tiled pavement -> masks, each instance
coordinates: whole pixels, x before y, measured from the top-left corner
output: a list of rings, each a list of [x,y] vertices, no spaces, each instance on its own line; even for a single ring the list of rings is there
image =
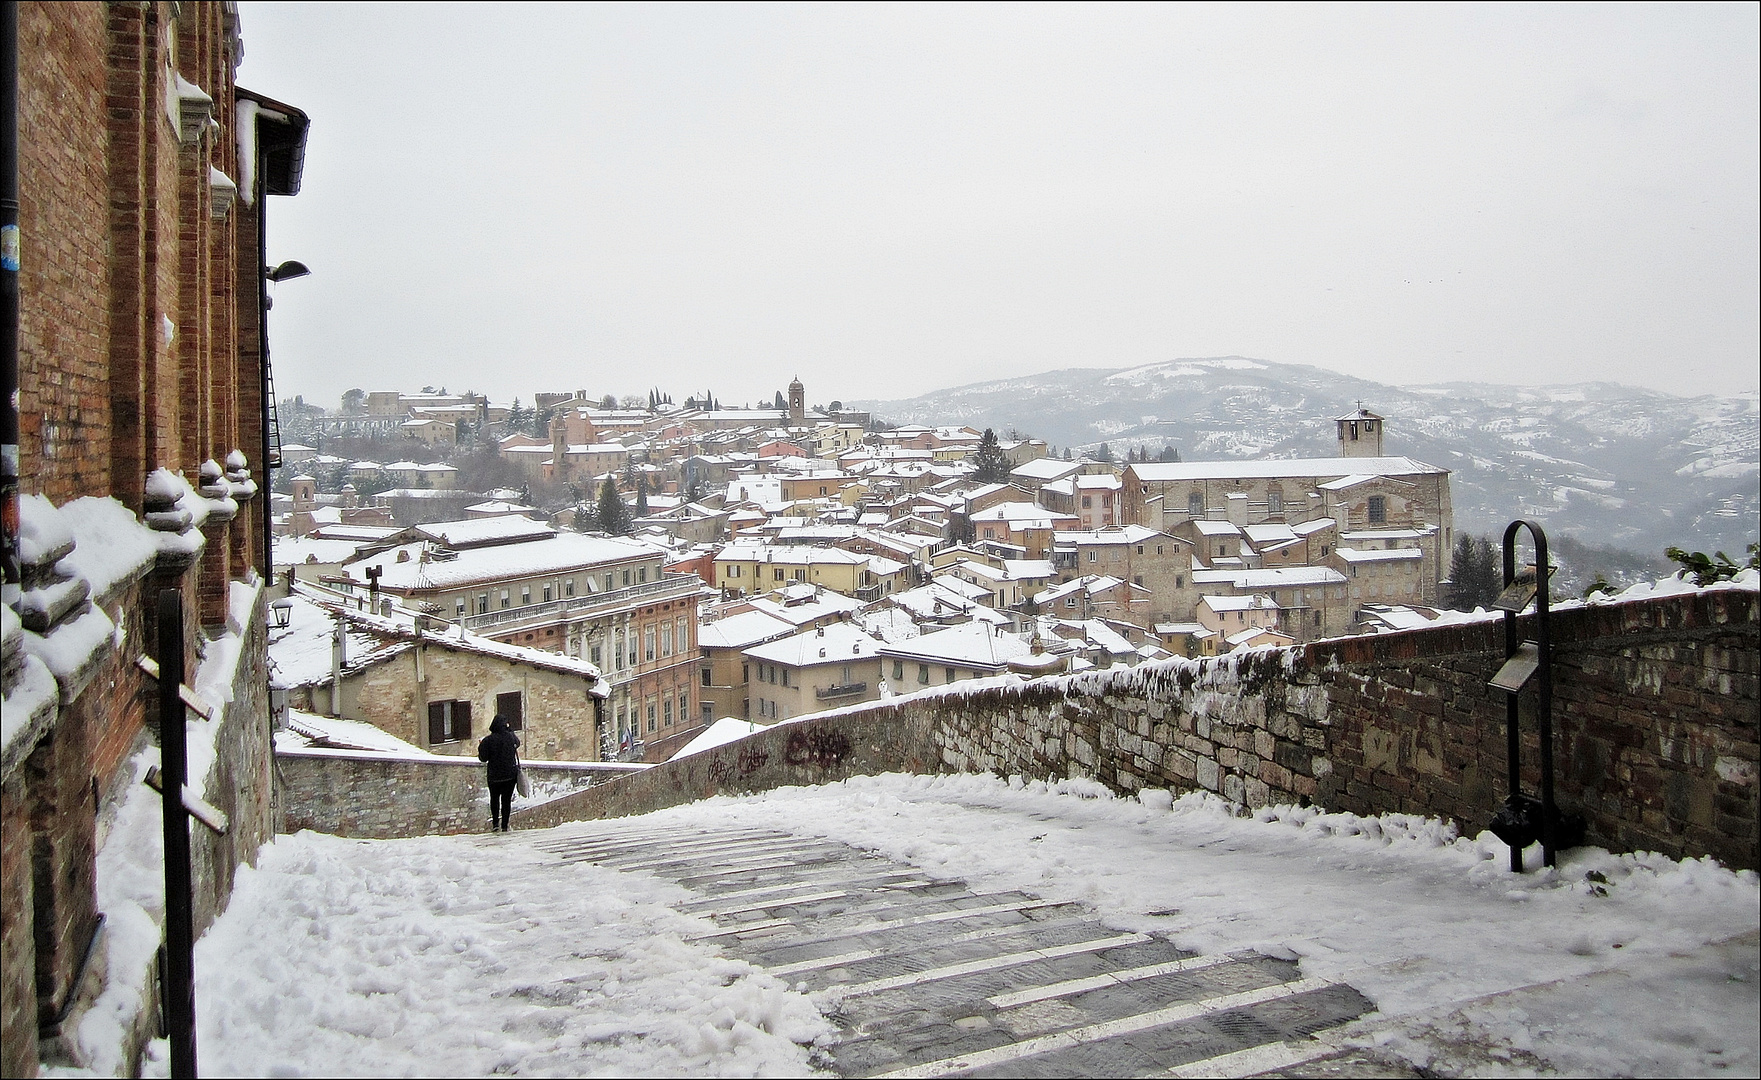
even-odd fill
[[[727,955],[750,960],[808,992],[819,991],[843,1037],[829,1050],[832,1069],[852,1077],[1365,1075],[1414,1075],[1379,1062],[1357,1061],[1310,1036],[1371,1012],[1373,1005],[1350,985],[1300,977],[1296,964],[1255,953],[1196,957],[1157,935],[1111,930],[1080,904],[1046,901],[1022,892],[986,893],[841,843],[761,830],[646,831],[622,828],[537,842],[564,862],[589,861],[612,869],[649,872],[698,894],[682,910],[711,919],[719,929],[703,935]]]

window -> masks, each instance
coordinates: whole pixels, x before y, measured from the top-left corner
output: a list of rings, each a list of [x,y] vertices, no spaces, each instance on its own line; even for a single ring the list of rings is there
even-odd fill
[[[669,657],[673,652],[673,627],[669,624],[663,624],[660,628],[660,641],[661,647],[660,656]]]
[[[714,719],[713,712],[713,703],[705,701],[701,703],[702,716],[704,725],[712,723]]]
[[[841,685],[848,685],[852,683],[852,670],[850,665],[846,664],[841,666]]]
[[[612,591],[614,587],[614,574],[608,572],[605,576],[605,580],[604,591]]]
[[[489,608],[489,600],[490,598],[488,593],[483,593],[478,596],[477,603],[477,610],[478,614],[483,614],[488,612]]]
[[[904,668],[903,661],[897,659],[893,661],[893,680],[902,682],[904,677],[903,668]]]
[[[689,627],[687,619],[681,617],[676,622],[676,632],[675,636],[678,650],[682,653],[686,651],[691,647]]]
[[[656,658],[655,641],[655,631],[653,626],[648,626],[643,628],[643,653],[645,661],[652,661]]]
[[[462,618],[466,612],[466,603],[465,598],[455,598],[455,617]]]
[[[663,726],[673,726],[673,716],[674,704],[671,698],[663,699],[662,705],[663,717]]]
[[[1375,524],[1386,523],[1386,501],[1384,496],[1375,495],[1369,496],[1367,509],[1368,521]]]
[[[1136,554],[1141,555],[1145,554],[1144,547],[1142,544],[1136,546]]]
[[[1204,500],[1202,494],[1198,493],[1191,493],[1188,498],[1188,515],[1191,517],[1201,517],[1204,512]]]
[[[530,605],[532,601],[532,596],[531,587],[528,585],[521,588],[521,605],[524,606]]]
[[[787,668],[783,668],[781,671],[781,686],[788,687],[791,685],[789,679],[789,672]]]
[[[801,569],[797,569],[793,571],[793,579],[798,582],[805,581],[806,575],[805,570]]]
[[[1185,587],[1184,576],[1182,575],[1176,575],[1175,580],[1176,589],[1182,589]]]
[[[987,539],[995,539],[995,532],[993,528],[987,527],[984,532],[984,537]]]
[[[571,578],[564,581],[564,597],[572,597],[576,595],[576,580]]]
[[[653,733],[657,727],[657,709],[654,701],[650,699],[646,706],[647,731]]]
[[[1081,502],[1083,509],[1091,508],[1092,504],[1092,496],[1084,495]]]
[[[766,665],[761,669],[765,674],[768,682],[773,685],[777,683],[777,668],[773,665]]]
[[[648,579],[648,567],[642,567],[638,569],[638,575],[637,579],[639,583],[645,583]]]
[[[549,602],[553,600],[553,585],[547,582],[542,589],[542,601]]]
[[[783,581],[785,576],[782,568],[778,567],[773,569],[773,580],[778,581]]]
[[[1267,498],[1267,504],[1268,513],[1273,514],[1279,514],[1283,513],[1283,501],[1281,492],[1277,491],[1269,491]]]
[[[496,698],[496,714],[507,719],[512,730],[517,731],[523,730],[523,694],[517,691],[508,693],[498,694]]]
[[[712,672],[710,668],[706,667],[701,670],[700,677],[701,685],[709,688],[712,684]]]
[[[946,683],[953,683],[956,679],[956,669],[952,667],[945,667],[944,671]]]
[[[428,706],[429,740],[431,744],[465,740],[471,738],[471,702],[462,700],[430,702]]]
[[[511,591],[507,589],[500,590],[500,608],[506,609],[511,607]]]
[[[590,662],[598,667],[602,662],[602,646],[596,642],[590,646],[589,655]]]
[[[924,685],[928,685],[930,681],[929,666],[926,664],[919,664],[918,677],[918,682]]]
[[[743,684],[749,684],[750,680],[749,663],[742,663],[741,672],[741,679]]]
[[[621,579],[623,587],[629,587],[631,583],[631,571],[627,568],[621,571]]]
[[[1098,560],[1098,552],[1091,548],[1087,553],[1089,562],[1094,562]]]

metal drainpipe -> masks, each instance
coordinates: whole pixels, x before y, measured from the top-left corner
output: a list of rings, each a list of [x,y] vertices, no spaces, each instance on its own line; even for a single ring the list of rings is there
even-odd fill
[[[260,407],[261,448],[263,549],[262,556],[264,580],[267,588],[274,583],[273,557],[271,445],[270,440],[270,416],[275,403],[270,400],[271,390],[269,344],[267,321],[269,308],[267,275],[265,155],[262,148],[259,130],[253,133],[252,144],[255,157],[253,181],[257,229],[257,261],[256,284],[259,302]],[[254,113],[250,122],[260,124]]]
[[[18,56],[17,3],[8,0],[0,5],[0,400],[0,500],[0,569],[3,573],[0,602],[17,603],[21,587],[21,567],[18,554],[20,465],[19,444],[19,260],[20,252],[18,170]]]

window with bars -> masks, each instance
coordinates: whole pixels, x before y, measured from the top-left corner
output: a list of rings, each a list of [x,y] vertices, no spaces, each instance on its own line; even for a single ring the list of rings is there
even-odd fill
[[[471,702],[464,700],[431,701],[428,706],[428,739],[431,744],[468,740],[472,735],[471,712]]]
[[[1368,521],[1373,524],[1386,523],[1386,496],[1373,495],[1368,497],[1367,512]]]

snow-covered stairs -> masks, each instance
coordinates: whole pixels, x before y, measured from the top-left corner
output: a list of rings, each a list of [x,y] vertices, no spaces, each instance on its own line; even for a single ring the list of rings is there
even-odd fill
[[[1310,1036],[1360,1017],[1374,1006],[1350,985],[1300,978],[1296,964],[1262,955],[1194,956],[1157,935],[1109,929],[1081,904],[1048,901],[1020,892],[985,893],[843,843],[762,830],[658,830],[608,821],[602,831],[539,842],[560,859],[648,873],[679,883],[699,896],[682,909],[712,921],[717,929],[699,936],[728,955],[749,960],[813,994],[843,1032],[830,1063],[843,1076],[1240,1076],[1279,1072],[1334,1053]]]

